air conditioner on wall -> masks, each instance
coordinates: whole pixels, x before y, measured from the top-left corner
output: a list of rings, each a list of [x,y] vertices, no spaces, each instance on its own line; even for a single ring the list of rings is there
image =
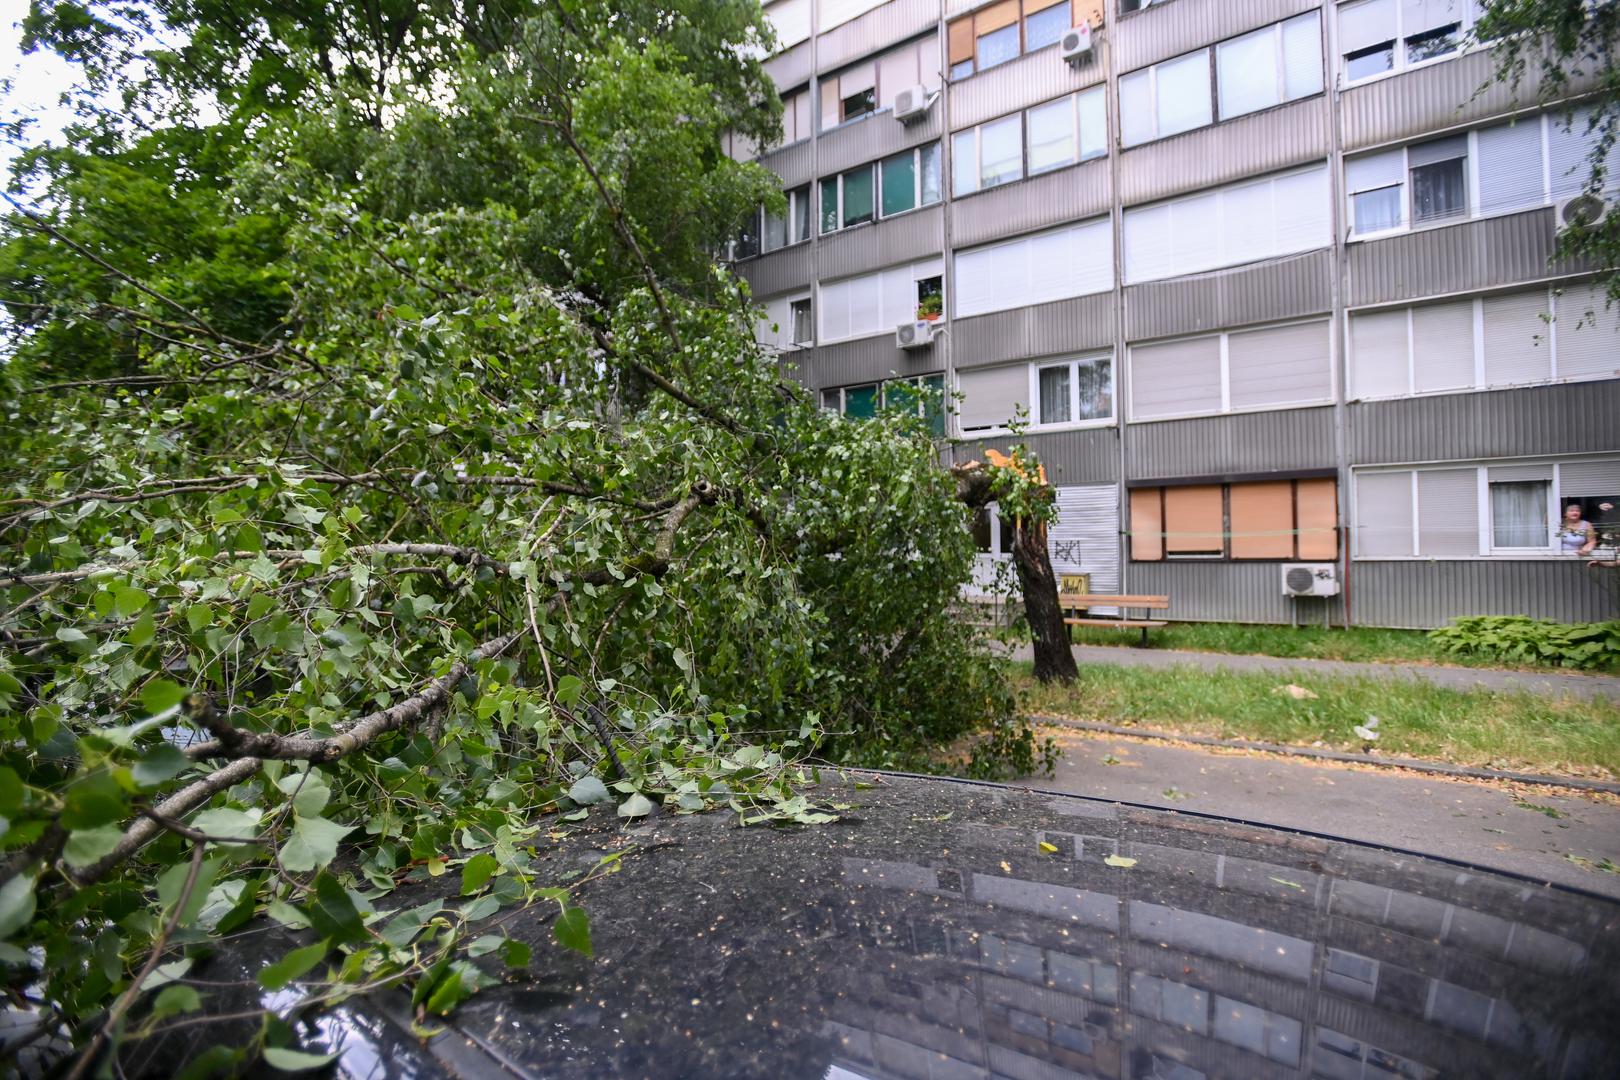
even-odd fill
[[[1556,221],[1559,228],[1594,225],[1603,219],[1610,209],[1609,201],[1598,195],[1583,193],[1558,202],[1555,209]]]
[[[1089,22],[1084,22],[1065,33],[1060,42],[1060,54],[1063,60],[1076,66],[1092,56],[1092,34]]]
[[[893,111],[894,118],[903,123],[925,116],[931,101],[926,87],[918,85],[900,91],[896,96]]]
[[[1331,563],[1282,564],[1282,591],[1285,596],[1331,596],[1339,594],[1340,588],[1336,565]]]
[[[924,320],[919,320],[914,322],[899,324],[896,328],[896,346],[902,349],[911,350],[925,348],[931,346],[935,330],[934,323]]]

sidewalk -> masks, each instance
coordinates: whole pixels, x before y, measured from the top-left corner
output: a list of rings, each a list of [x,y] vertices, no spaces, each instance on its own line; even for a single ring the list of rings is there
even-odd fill
[[[1064,728],[1049,728],[1063,750],[1055,776],[1027,778],[1032,787],[1278,825],[1449,858],[1620,897],[1620,875],[1595,869],[1602,858],[1620,865],[1620,805],[1540,788],[1514,788],[1367,768],[1306,762],[1259,753],[1209,750],[1088,733]]]
[[[1297,671],[1329,676],[1415,679],[1458,690],[1520,691],[1546,695],[1620,700],[1620,676],[1571,674],[1390,663],[1377,663],[1213,653],[1145,648],[1077,645],[1072,648],[1079,664],[1116,664],[1124,666],[1158,668],[1190,666],[1211,670],[1278,672]],[[1033,656],[1029,645],[1020,645],[1011,651],[1012,658],[1028,662]]]

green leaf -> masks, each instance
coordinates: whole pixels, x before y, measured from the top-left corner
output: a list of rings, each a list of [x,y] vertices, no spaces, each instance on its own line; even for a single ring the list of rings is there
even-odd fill
[[[293,799],[294,812],[303,817],[314,818],[319,816],[330,801],[331,789],[320,770],[312,768],[305,772],[292,772],[281,777],[277,782],[278,789]]]
[[[126,587],[116,590],[114,598],[114,612],[120,618],[129,618],[141,612],[150,600],[150,596],[145,590],[134,587]]]
[[[263,1059],[265,1063],[276,1069],[287,1072],[302,1072],[325,1067],[335,1060],[341,1052],[323,1053],[314,1053],[278,1047],[265,1047],[263,1051]]]
[[[86,829],[75,830],[70,833],[63,851],[63,856],[68,865],[77,869],[90,865],[113,851],[122,837],[122,828],[114,823]]]
[[[202,1006],[202,997],[193,987],[176,983],[165,986],[154,999],[151,1015],[153,1019],[160,1019],[179,1014],[198,1011]]]
[[[485,982],[485,978],[476,966],[466,961],[457,960],[452,962],[447,973],[441,977],[426,1000],[426,1011],[439,1015],[447,1014],[463,1001],[473,996]]]
[[[464,866],[462,872],[461,895],[466,896],[479,891],[495,875],[499,868],[499,862],[492,854],[482,853],[472,857]]]
[[[211,837],[246,840],[255,838],[261,817],[259,810],[245,811],[228,808],[215,808],[198,813],[191,821],[191,827]]]
[[[140,691],[140,702],[148,713],[159,713],[178,705],[183,701],[187,693],[186,689],[173,681],[165,679],[155,679],[148,682]]]
[[[569,799],[579,805],[586,806],[608,801],[611,796],[604,782],[594,775],[586,775],[575,781],[567,791]]]
[[[130,771],[135,783],[144,788],[155,788],[173,778],[190,766],[191,762],[182,751],[171,743],[163,742],[148,750]]]
[[[186,974],[192,968],[194,961],[189,956],[181,958],[158,966],[151,971],[140,984],[140,992],[148,992],[159,987],[171,984]]]
[[[90,640],[88,636],[75,628],[69,627],[60,627],[55,632],[56,639],[64,643],[71,644],[85,643]]]
[[[581,907],[565,907],[556,918],[552,928],[554,937],[560,945],[588,956],[593,955],[588,915]]]
[[[36,911],[35,882],[33,877],[20,873],[0,887],[0,938],[9,937],[31,921]]]
[[[525,942],[510,938],[504,940],[500,948],[503,960],[508,967],[516,968],[527,967],[531,960],[532,951],[530,946]]]
[[[330,873],[322,872],[316,877],[313,899],[303,907],[316,933],[338,944],[351,944],[366,940],[367,935],[361,915],[348,892]]]
[[[555,697],[558,703],[566,707],[571,706],[580,698],[583,690],[583,683],[578,677],[571,675],[564,675],[558,681]]]
[[[623,818],[643,817],[652,813],[654,809],[653,803],[643,795],[639,793],[634,793],[617,808],[617,816]]]
[[[109,774],[103,770],[76,779],[68,789],[60,822],[70,830],[85,829],[123,820],[128,814],[128,806],[124,794]]]
[[[294,873],[305,872],[326,866],[335,858],[339,842],[353,830],[355,826],[342,826],[322,818],[296,817],[292,834],[283,846],[280,857],[283,868]]]
[[[673,651],[673,659],[678,668],[683,672],[690,673],[692,668],[691,659],[684,649],[676,647]]]
[[[498,911],[501,905],[500,899],[493,895],[485,895],[469,902],[460,908],[462,915],[471,923],[488,917]]]
[[[209,891],[223,863],[223,858],[211,858],[203,862],[191,891],[179,913],[179,925],[188,925],[194,921],[205,903]],[[189,860],[172,865],[160,875],[157,882],[159,898],[165,909],[170,909],[180,901],[190,869]]]
[[[409,944],[426,924],[444,908],[443,900],[435,900],[403,912],[391,919],[381,930],[381,937],[392,946],[402,948]]]
[[[310,971],[326,957],[330,947],[329,943],[323,940],[310,945],[293,950],[277,961],[267,966],[258,973],[258,983],[267,990],[280,990]]]

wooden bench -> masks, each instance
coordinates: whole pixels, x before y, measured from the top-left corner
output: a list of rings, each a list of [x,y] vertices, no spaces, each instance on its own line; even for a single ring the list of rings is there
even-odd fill
[[[1066,613],[1082,608],[1113,607],[1121,609],[1123,617],[1113,618],[1065,617],[1064,622],[1068,625],[1094,626],[1141,630],[1141,645],[1146,646],[1148,642],[1147,633],[1151,629],[1167,626],[1166,620],[1133,619],[1128,616],[1131,609],[1162,610],[1169,608],[1168,596],[1079,594],[1060,594],[1060,605]]]

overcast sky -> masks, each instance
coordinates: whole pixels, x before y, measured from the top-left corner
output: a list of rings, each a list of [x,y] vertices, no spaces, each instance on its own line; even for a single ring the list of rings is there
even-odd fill
[[[10,90],[0,95],[0,117],[9,122],[20,116],[35,117],[39,123],[28,134],[29,142],[36,142],[57,137],[72,114],[59,106],[59,98],[73,83],[76,72],[71,66],[51,53],[41,51],[25,56],[20,53],[20,22],[27,12],[28,0],[0,0],[0,76],[11,80]],[[9,165],[17,148],[0,141],[0,160]]]

